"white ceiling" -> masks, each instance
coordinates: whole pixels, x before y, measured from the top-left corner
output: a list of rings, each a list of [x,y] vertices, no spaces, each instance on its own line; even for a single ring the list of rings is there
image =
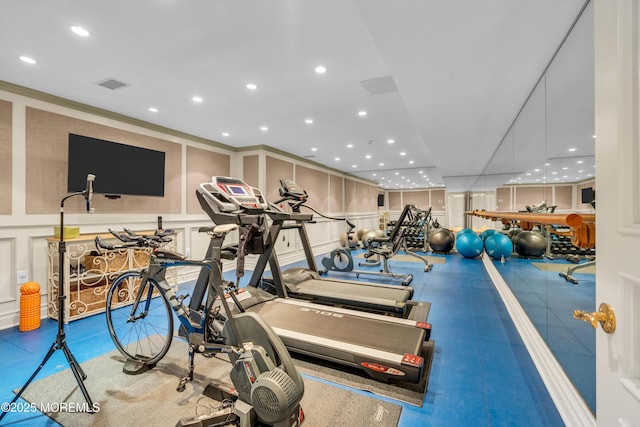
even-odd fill
[[[0,0],[0,80],[76,101],[236,147],[267,145],[334,168],[386,184],[393,188],[445,184],[450,191],[468,190],[485,168],[581,8],[585,0],[420,0],[134,0]],[[361,82],[390,75],[398,90],[372,95]],[[110,77],[128,85],[112,91],[95,84]],[[69,30],[72,25],[84,26],[91,36],[82,38]],[[29,65],[19,60],[20,55],[34,58],[38,63]],[[328,69],[323,75],[313,70],[320,63]],[[254,92],[245,88],[248,81],[259,85]],[[204,99],[200,104],[191,101],[194,95]],[[368,112],[364,118],[357,115],[360,109]]]

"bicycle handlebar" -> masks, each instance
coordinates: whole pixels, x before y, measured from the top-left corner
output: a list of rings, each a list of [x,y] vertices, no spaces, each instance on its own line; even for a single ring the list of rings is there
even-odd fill
[[[138,234],[131,230],[124,227],[125,234],[112,229],[108,229],[111,234],[124,244],[115,244],[106,242],[101,236],[96,236],[95,241],[96,248],[100,249],[111,250],[124,249],[132,247],[147,247],[158,248],[167,243],[172,241],[172,238],[168,236],[174,231],[170,230],[157,231],[152,235],[144,235]]]

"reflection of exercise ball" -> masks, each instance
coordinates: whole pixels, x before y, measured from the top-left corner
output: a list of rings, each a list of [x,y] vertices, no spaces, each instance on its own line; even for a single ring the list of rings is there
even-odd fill
[[[470,228],[464,228],[459,231],[458,231],[456,235],[456,239],[461,235],[467,233],[473,233],[473,230]]]
[[[485,238],[484,243],[485,250],[490,257],[497,260],[508,257],[512,254],[513,250],[513,244],[511,240],[506,235],[499,233],[493,233]]]
[[[532,257],[539,258],[545,253],[547,244],[545,238],[541,233],[533,231],[523,231],[517,235],[517,237],[514,243],[515,249],[518,254],[523,257]]]
[[[484,241],[490,236],[496,233],[496,230],[494,229],[488,229],[479,234],[479,237]]]
[[[440,228],[435,231],[431,233],[428,239],[429,246],[433,252],[446,253],[450,252],[454,246],[455,238],[454,234],[451,230],[444,228]]]
[[[372,241],[376,238],[377,233],[374,229],[370,231],[365,232],[367,233],[363,233],[361,240],[362,246],[365,248],[373,247],[373,246],[377,245],[377,243]]]
[[[508,237],[511,239],[515,246],[516,241],[517,237],[522,231],[523,230],[516,228],[518,229],[511,229],[508,234]]]
[[[362,241],[362,239],[363,235],[369,231],[368,229],[358,229],[356,233],[357,239],[358,241]]]
[[[464,233],[460,235],[456,240],[456,248],[458,252],[463,256],[468,258],[472,258],[476,257],[482,253],[483,249],[483,242],[477,234],[470,232],[472,233]]]

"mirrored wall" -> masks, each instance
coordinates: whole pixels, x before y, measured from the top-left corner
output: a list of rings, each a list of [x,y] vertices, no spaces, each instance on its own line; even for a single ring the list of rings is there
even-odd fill
[[[524,211],[536,209],[545,212],[565,213],[574,212],[595,214],[595,207],[586,202],[595,189],[594,78],[593,6],[588,3],[528,98],[473,190],[473,208],[503,211]],[[595,330],[585,323],[573,319],[572,314],[575,309],[591,312],[595,310],[595,257],[595,250],[578,248],[571,244],[572,238],[566,235],[569,229],[556,225],[535,227],[534,234],[526,234],[521,254],[512,256],[504,262],[496,261],[496,266],[534,325],[589,407],[595,415]],[[499,223],[474,217],[473,228],[495,227],[517,239],[518,230],[510,230]],[[487,209],[487,199],[495,209]]]

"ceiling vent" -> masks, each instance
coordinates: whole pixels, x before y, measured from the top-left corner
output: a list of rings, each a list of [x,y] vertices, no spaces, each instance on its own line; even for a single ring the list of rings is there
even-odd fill
[[[361,81],[360,83],[367,92],[371,95],[377,95],[386,93],[395,92],[398,90],[392,76],[388,75],[389,76],[384,76]]]
[[[125,83],[111,78],[109,78],[104,80],[97,83],[96,84],[103,87],[113,90],[121,88],[129,85]]]

